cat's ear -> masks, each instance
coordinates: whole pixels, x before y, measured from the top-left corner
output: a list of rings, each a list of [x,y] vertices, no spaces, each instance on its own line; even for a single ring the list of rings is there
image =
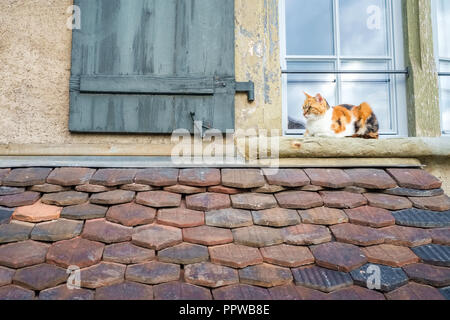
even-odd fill
[[[317,102],[322,103],[324,102],[324,99],[320,93],[316,95],[315,98]]]
[[[312,96],[305,92],[304,93],[307,98],[312,98]]]

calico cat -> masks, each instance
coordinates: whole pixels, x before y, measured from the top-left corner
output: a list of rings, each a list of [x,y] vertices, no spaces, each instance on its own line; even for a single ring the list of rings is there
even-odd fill
[[[303,106],[303,113],[307,121],[305,137],[348,137],[370,139],[379,139],[379,123],[369,104],[363,102],[360,106],[346,105],[339,105],[331,108],[327,101],[319,94],[314,97],[306,93],[306,99]]]

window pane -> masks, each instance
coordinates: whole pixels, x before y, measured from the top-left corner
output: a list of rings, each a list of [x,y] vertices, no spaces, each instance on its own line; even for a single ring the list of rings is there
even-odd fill
[[[441,97],[440,102],[442,113],[442,128],[444,132],[450,134],[450,77],[441,77],[440,81]],[[441,72],[450,72],[450,63],[445,63],[441,62]]]
[[[386,13],[386,0],[339,0],[340,26],[340,36],[341,54],[345,56],[388,56],[387,22]]]
[[[342,92],[341,103],[356,105],[366,102],[370,104],[379,120],[381,132],[389,132],[393,130],[390,106],[390,76],[382,74],[378,75],[362,74],[356,75],[342,75]],[[372,62],[350,61],[341,62],[341,68],[344,70],[388,70],[388,62]]]
[[[320,92],[327,100],[332,107],[336,102],[336,84],[334,76],[322,75],[315,75],[311,76],[307,75],[288,75],[288,118],[289,122],[288,129],[294,130],[297,129],[305,129],[306,120],[303,116],[303,112],[302,107],[305,100],[304,91],[311,95],[315,95]]]
[[[439,54],[441,58],[450,58],[450,0],[438,0],[438,23],[439,45]]]
[[[287,55],[334,55],[333,7],[333,0],[286,0],[286,31]]]

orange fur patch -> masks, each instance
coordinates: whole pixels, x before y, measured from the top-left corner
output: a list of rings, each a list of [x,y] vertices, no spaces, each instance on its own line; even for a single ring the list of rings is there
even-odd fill
[[[345,131],[348,124],[351,122],[352,116],[350,111],[344,107],[340,106],[336,106],[333,110],[332,121],[333,121],[332,125],[332,129],[336,134],[341,133]]]

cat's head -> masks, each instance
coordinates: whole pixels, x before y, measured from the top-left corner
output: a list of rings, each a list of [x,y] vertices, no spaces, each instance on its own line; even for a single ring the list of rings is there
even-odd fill
[[[322,96],[321,94],[317,94],[315,97],[311,96],[305,92],[306,98],[306,99],[303,105],[303,114],[306,119],[310,119],[319,118],[323,116],[330,108],[329,104],[327,102]]]

